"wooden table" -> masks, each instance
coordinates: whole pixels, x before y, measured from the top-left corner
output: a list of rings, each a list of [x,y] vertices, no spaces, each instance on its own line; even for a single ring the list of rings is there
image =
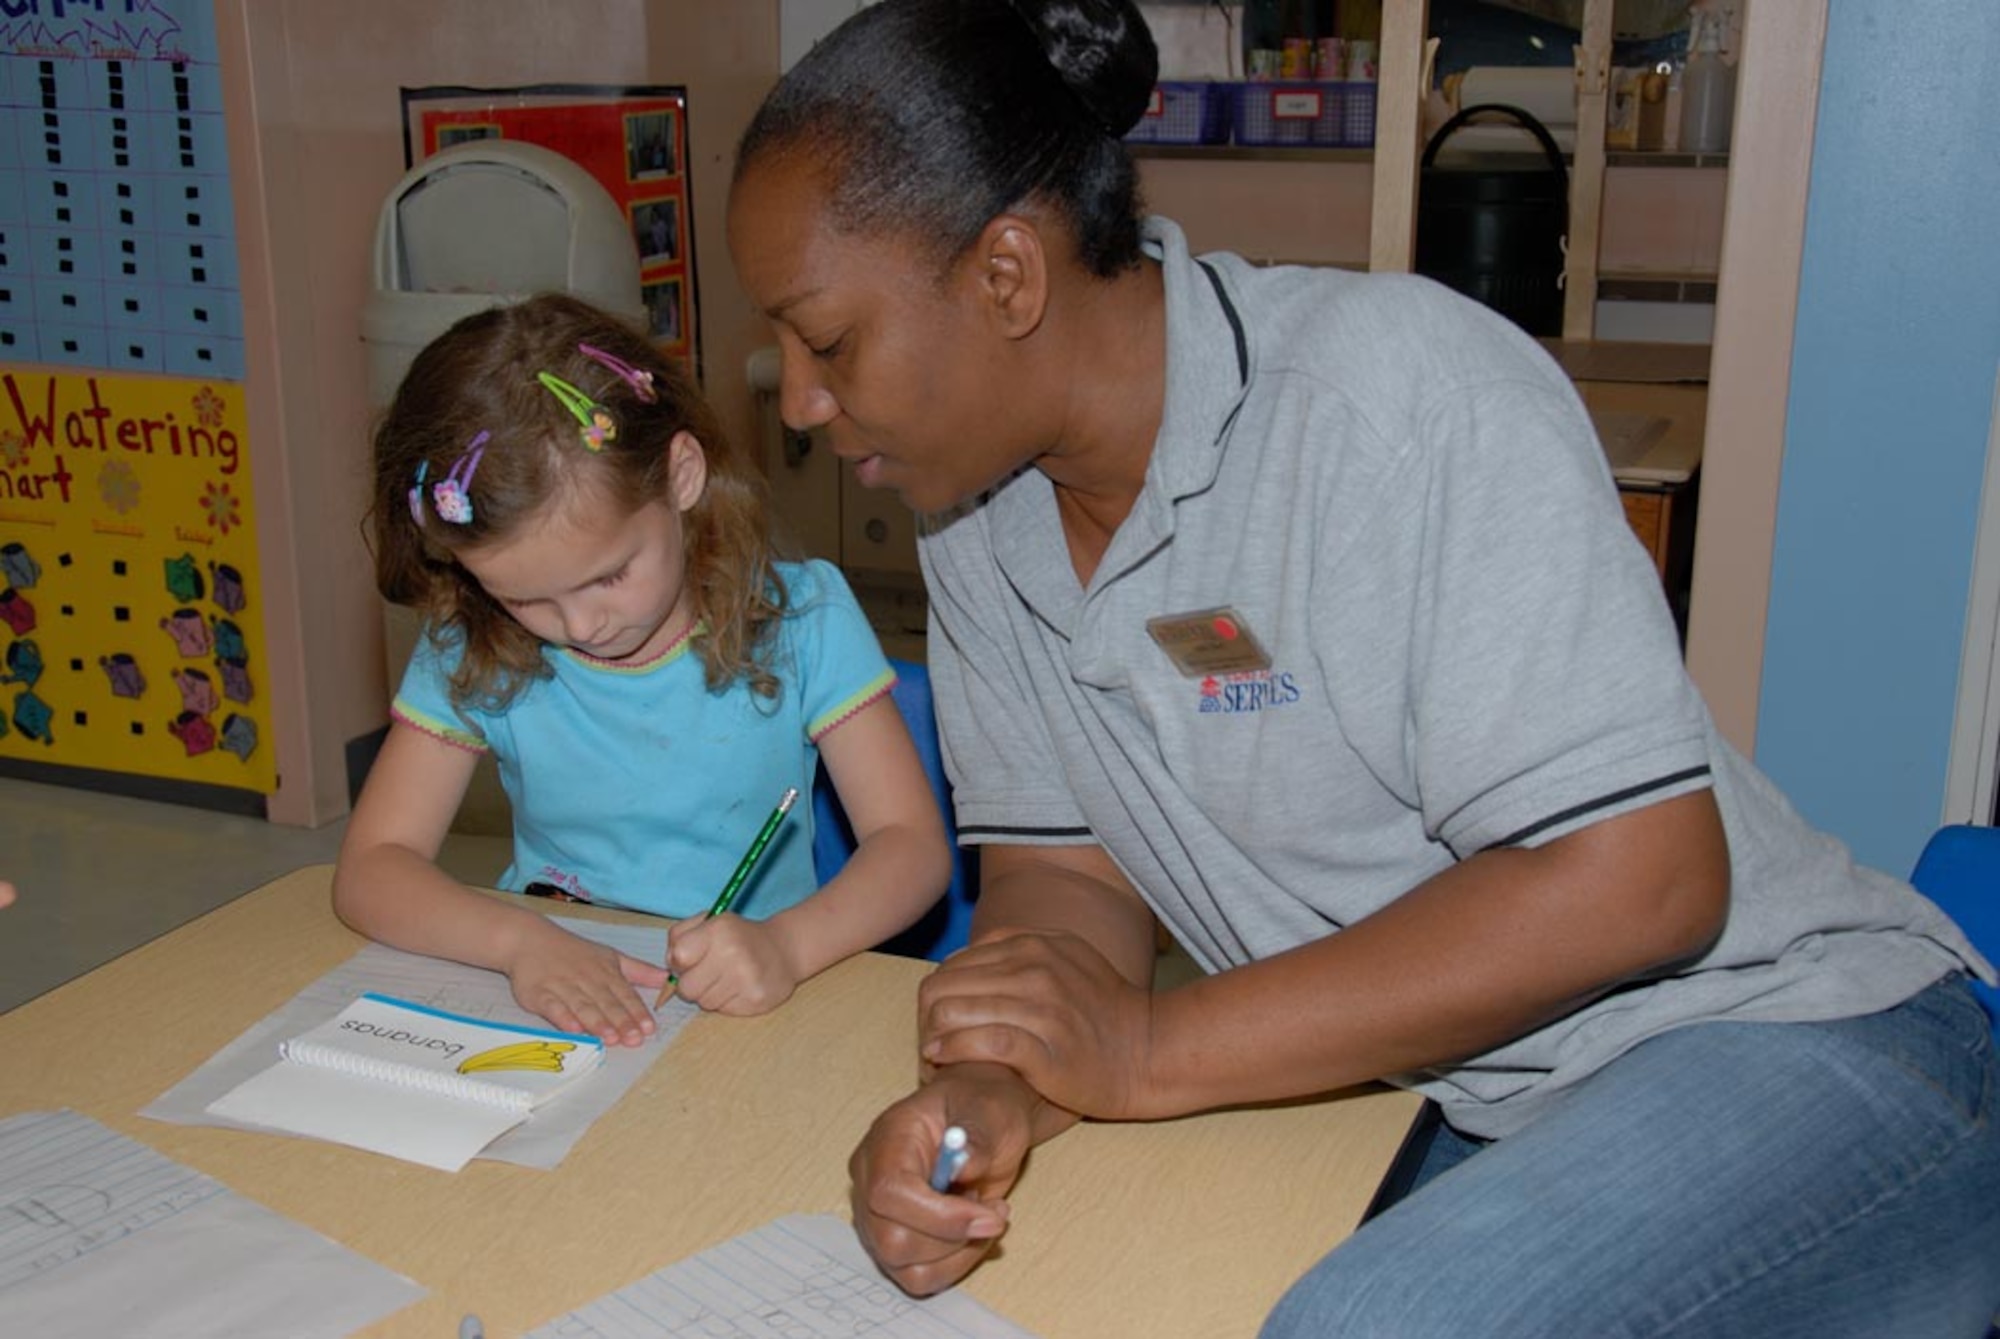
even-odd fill
[[[70,1106],[419,1281],[430,1296],[363,1332],[372,1336],[452,1336],[463,1314],[480,1314],[490,1336],[512,1336],[710,1245],[790,1212],[846,1212],[847,1156],[874,1116],[914,1082],[914,990],[928,963],[866,954],[821,975],[776,1014],[756,1019],[696,1018],[554,1172],[478,1160],[455,1175],[318,1141],[149,1121],[134,1114],[245,1029],[354,952],[363,942],[330,914],[328,865],[299,870],[0,1018],[0,1115]],[[1250,1337],[1283,1288],[1356,1224],[1419,1108],[1410,1094],[1370,1089],[1319,1101],[1135,1126],[1082,1126],[1036,1151],[1013,1199],[1014,1222],[1002,1249],[964,1285],[974,1297],[1049,1339]]]

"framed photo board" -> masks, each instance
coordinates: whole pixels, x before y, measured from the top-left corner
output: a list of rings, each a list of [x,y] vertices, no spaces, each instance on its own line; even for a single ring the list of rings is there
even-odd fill
[[[681,358],[698,377],[701,369],[688,144],[688,97],[683,86],[536,85],[505,89],[446,86],[402,89],[406,163],[411,166],[441,149],[473,139],[512,137],[563,153],[591,173],[626,214],[640,261],[642,287],[653,334],[664,352]]]

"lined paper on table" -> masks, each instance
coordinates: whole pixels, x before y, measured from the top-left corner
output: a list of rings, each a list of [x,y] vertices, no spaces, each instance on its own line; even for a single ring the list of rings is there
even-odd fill
[[[214,1339],[255,1339],[278,1334],[304,1339],[338,1339],[423,1297],[426,1289],[302,1225],[237,1194],[213,1179],[74,1111],[24,1113],[0,1121],[0,1310],[8,1332],[42,1339],[200,1335]]]
[[[831,1215],[786,1216],[671,1265],[530,1332],[526,1339],[699,1339],[819,1339],[865,1333],[878,1339],[1036,1339],[1033,1335],[956,1290],[920,1300],[904,1294],[873,1266],[848,1222]]]

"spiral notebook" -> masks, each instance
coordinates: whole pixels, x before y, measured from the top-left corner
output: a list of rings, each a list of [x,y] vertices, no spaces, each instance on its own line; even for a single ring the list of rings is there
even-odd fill
[[[458,1015],[371,992],[361,996],[332,1019],[280,1045],[279,1060],[208,1105],[209,1113],[269,1129],[329,1140],[455,1172],[495,1138],[530,1119],[535,1108],[580,1082],[603,1061],[603,1044],[594,1037],[504,1024]]]

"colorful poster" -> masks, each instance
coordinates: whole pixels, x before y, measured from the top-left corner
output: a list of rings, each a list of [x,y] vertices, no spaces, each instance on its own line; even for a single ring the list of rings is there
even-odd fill
[[[654,336],[664,351],[682,357],[692,369],[700,368],[698,301],[695,293],[686,92],[678,87],[599,89],[545,86],[508,90],[437,88],[404,90],[407,155],[413,163],[451,145],[482,138],[513,138],[560,152],[592,174],[624,211],[640,258],[643,293]]]
[[[0,756],[271,792],[277,788],[266,693],[265,608],[258,582],[242,391],[236,383],[0,364]]]

